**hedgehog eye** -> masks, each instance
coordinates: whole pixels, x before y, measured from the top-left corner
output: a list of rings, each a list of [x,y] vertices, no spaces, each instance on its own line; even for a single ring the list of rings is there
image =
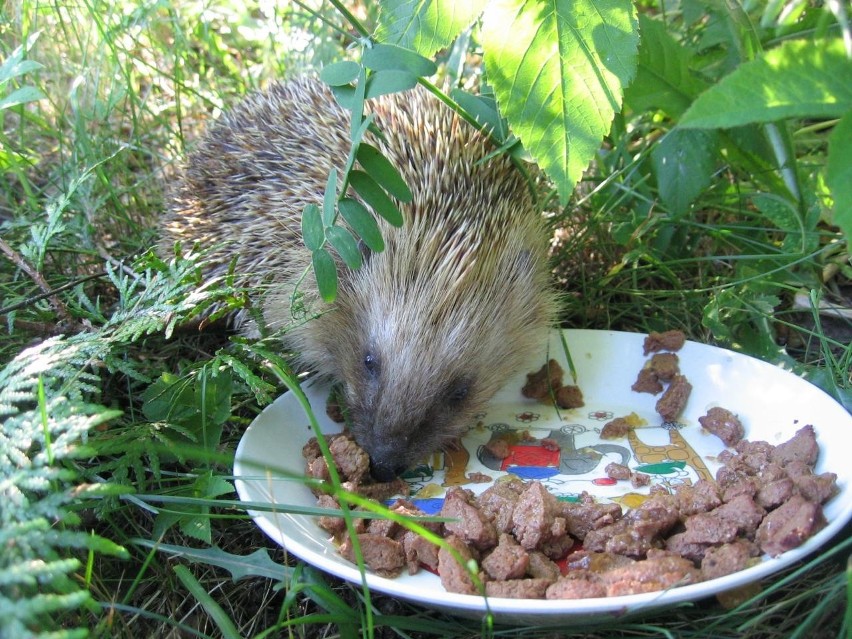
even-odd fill
[[[446,397],[449,403],[458,404],[462,403],[469,395],[471,385],[468,380],[463,380],[454,383],[448,388]]]
[[[377,357],[370,353],[365,355],[364,362],[364,366],[368,374],[372,377],[377,377],[380,369],[379,361]]]

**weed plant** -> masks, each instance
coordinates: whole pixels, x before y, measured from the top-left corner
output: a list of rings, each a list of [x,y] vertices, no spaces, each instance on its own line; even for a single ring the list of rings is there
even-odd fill
[[[763,591],[733,610],[707,600],[626,621],[610,618],[595,626],[508,629],[442,615],[337,581],[299,562],[263,536],[235,500],[230,464],[242,431],[264,405],[298,381],[272,336],[254,341],[234,336],[219,322],[200,319],[213,307],[223,316],[250,303],[231,278],[203,284],[198,269],[205,256],[186,246],[168,261],[154,255],[155,227],[180,160],[206,124],[245,94],[272,81],[350,57],[359,36],[346,12],[372,34],[380,8],[374,2],[179,2],[83,0],[75,3],[22,0],[5,4],[0,15],[0,301],[3,323],[0,353],[0,637],[476,637],[843,637],[852,634],[850,540],[841,536],[816,556],[763,584]],[[570,199],[555,193],[547,208],[552,223],[554,276],[564,292],[564,326],[639,331],[679,327],[695,340],[720,344],[791,368],[852,408],[852,268],[847,240],[833,222],[825,174],[829,139],[840,118],[794,117],[779,132],[787,173],[767,164],[766,140],[739,128],[740,138],[708,141],[720,155],[683,160],[681,166],[701,183],[675,182],[661,169],[681,110],[649,101],[640,76]],[[799,2],[725,6],[699,1],[638,4],[646,41],[669,51],[670,73],[680,73],[672,42],[700,60],[702,86],[712,85],[733,69],[743,23],[767,49],[794,37],[850,36],[847,13]],[[483,86],[481,34],[476,27],[438,57],[441,72],[465,87]],[[790,214],[790,189],[798,190],[797,209]]]

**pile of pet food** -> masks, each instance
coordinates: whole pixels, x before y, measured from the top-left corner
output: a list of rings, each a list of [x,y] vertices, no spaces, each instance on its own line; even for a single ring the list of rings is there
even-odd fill
[[[822,504],[836,493],[836,474],[813,472],[819,452],[813,426],[804,426],[788,441],[779,445],[742,439],[743,428],[735,414],[716,406],[699,419],[703,428],[719,437],[728,447],[718,458],[722,463],[715,480],[680,485],[673,493],[653,487],[644,503],[624,513],[620,504],[599,502],[584,492],[577,502],[560,502],[539,482],[505,476],[479,495],[458,486],[448,490],[440,515],[451,521],[422,524],[444,538],[455,554],[388,519],[360,519],[355,522],[358,545],[368,569],[392,578],[405,570],[412,574],[424,567],[438,574],[445,589],[454,593],[481,594],[465,565],[473,558],[479,568],[478,580],[489,597],[568,599],[616,596],[651,592],[731,574],[753,565],[763,553],[773,557],[798,546],[825,525]],[[656,409],[666,420],[674,420],[686,403],[692,386],[679,372],[676,353],[683,343],[683,334],[671,331],[647,337],[644,354],[655,353],[640,373],[633,390],[662,394]],[[328,437],[330,451],[346,489],[383,501],[408,492],[407,484],[401,479],[385,484],[370,483],[368,457],[346,433]],[[319,525],[337,538],[341,555],[354,562],[353,546],[342,517],[328,516],[319,519]],[[309,477],[328,479],[328,468],[315,439],[303,448]],[[642,485],[648,481],[621,464],[607,466],[609,476]],[[622,437],[631,426],[628,419],[618,418],[603,428],[602,437]],[[424,515],[410,502],[401,497],[390,508],[407,516]],[[539,375],[561,388],[561,372],[557,376],[550,361]],[[332,496],[318,492],[319,506],[338,507]]]

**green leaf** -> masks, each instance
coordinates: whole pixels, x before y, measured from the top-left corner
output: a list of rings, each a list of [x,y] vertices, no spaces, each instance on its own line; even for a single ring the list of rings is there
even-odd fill
[[[375,212],[394,226],[401,227],[404,221],[402,214],[385,192],[371,177],[362,171],[355,170],[350,172],[350,183],[355,190]]]
[[[838,38],[830,40],[790,40],[744,64],[699,96],[682,118],[679,126],[697,128],[730,128],[749,123],[765,123],[791,117],[841,117],[852,108],[852,61],[846,57],[842,40]]]
[[[718,158],[718,137],[715,131],[684,130],[676,128],[664,136],[653,148],[651,156],[660,196],[675,215],[684,214],[690,205],[712,181]]]
[[[37,88],[29,86],[24,86],[14,91],[0,100],[0,110],[6,109],[15,106],[40,100],[44,98],[45,94]]]
[[[344,198],[338,204],[339,210],[342,216],[353,230],[364,242],[369,249],[375,252],[380,252],[384,250],[384,243],[380,229],[374,217],[366,207],[356,200],[349,198]]]
[[[362,58],[362,64],[375,71],[391,70],[407,71],[418,77],[427,77],[433,75],[437,72],[437,66],[433,61],[405,48],[391,44],[374,44],[372,47],[365,49]]]
[[[852,109],[843,116],[834,129],[829,140],[828,157],[826,167],[826,181],[834,201],[833,214],[833,222],[840,227],[849,242],[852,243]]]
[[[390,194],[403,202],[410,202],[413,196],[409,188],[394,165],[375,147],[366,143],[362,142],[357,153],[357,160],[368,174],[384,189]]]
[[[319,74],[321,80],[330,86],[340,86],[349,84],[355,81],[358,77],[361,67],[358,63],[351,61],[341,61],[326,65],[322,69]]]
[[[316,280],[321,298],[326,302],[331,302],[336,299],[338,286],[338,281],[336,269],[336,265],[332,256],[327,250],[320,248],[312,253],[312,263]]]
[[[184,565],[174,565],[173,570],[188,591],[192,594],[216,625],[219,631],[219,635],[225,639],[240,639],[241,635],[228,614],[213,598],[206,589]]]
[[[332,168],[327,179],[324,194],[322,212],[322,224],[326,227],[331,226],[334,222],[336,212],[337,184],[337,170]],[[312,247],[308,246],[309,250],[314,250],[320,246]],[[317,229],[312,229],[313,233]],[[310,223],[314,224],[315,220]],[[304,223],[304,215],[303,217],[303,225]]]
[[[504,120],[499,114],[495,100],[491,97],[487,97],[480,95],[474,95],[461,89],[453,88],[450,93],[450,97],[481,125],[487,129],[501,141],[505,141],[507,136],[507,128]]]
[[[689,107],[695,97],[704,89],[705,85],[690,69],[692,52],[684,43],[676,41],[670,33],[665,23],[640,14],[639,23],[641,36],[636,77],[624,91],[624,102],[633,112],[640,113],[658,109],[676,120]]]
[[[277,581],[281,581],[292,574],[292,568],[275,563],[270,557],[268,551],[263,548],[259,549],[248,555],[237,555],[229,553],[215,546],[208,548],[196,548],[166,544],[160,544],[144,539],[133,539],[134,543],[174,555],[190,561],[203,563],[223,568],[230,573],[231,579],[235,582],[248,577],[264,577]]]
[[[379,24],[376,37],[379,41],[396,44],[413,50],[429,58],[439,50],[446,47],[481,14],[489,0],[468,0],[464,2],[457,0],[387,0],[380,5]]]
[[[354,269],[360,268],[362,261],[361,254],[356,241],[352,235],[347,229],[337,226],[333,226],[326,229],[329,242],[335,249],[349,268]]]
[[[598,150],[616,112],[620,109],[623,88],[635,75],[638,36],[632,3],[628,0],[494,0],[483,16],[482,38],[488,74],[502,112],[525,148],[556,184],[562,203],[566,203],[574,186]]]
[[[301,226],[303,241],[306,247],[312,252],[321,248],[325,240],[324,230],[322,216],[318,207],[314,204],[308,204],[305,208],[302,215]]]
[[[368,79],[365,97],[369,99],[383,95],[392,93],[403,92],[416,86],[418,78],[408,71],[390,69],[386,70],[373,72]]]

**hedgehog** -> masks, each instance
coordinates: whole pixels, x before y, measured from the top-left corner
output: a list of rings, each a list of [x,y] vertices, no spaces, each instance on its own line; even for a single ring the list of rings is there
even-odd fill
[[[367,101],[379,133],[366,137],[397,169],[414,195],[409,203],[396,202],[405,220],[399,228],[379,220],[386,248],[379,253],[365,250],[361,267],[353,271],[340,262],[338,296],[332,304],[322,302],[313,277],[304,277],[312,256],[301,240],[300,214],[310,202],[320,206],[330,170],[343,171],[350,147],[350,113],[338,104],[329,88],[313,76],[277,82],[250,96],[212,124],[188,155],[161,226],[160,252],[171,255],[176,241],[209,249],[208,278],[226,274],[235,256],[238,281],[252,290],[266,326],[281,330],[283,346],[294,354],[299,365],[340,385],[352,436],[369,455],[373,478],[386,481],[456,440],[504,384],[534,358],[543,356],[556,305],[548,267],[546,226],[526,178],[483,134],[421,87]],[[240,331],[252,333],[251,322],[239,317]]]

